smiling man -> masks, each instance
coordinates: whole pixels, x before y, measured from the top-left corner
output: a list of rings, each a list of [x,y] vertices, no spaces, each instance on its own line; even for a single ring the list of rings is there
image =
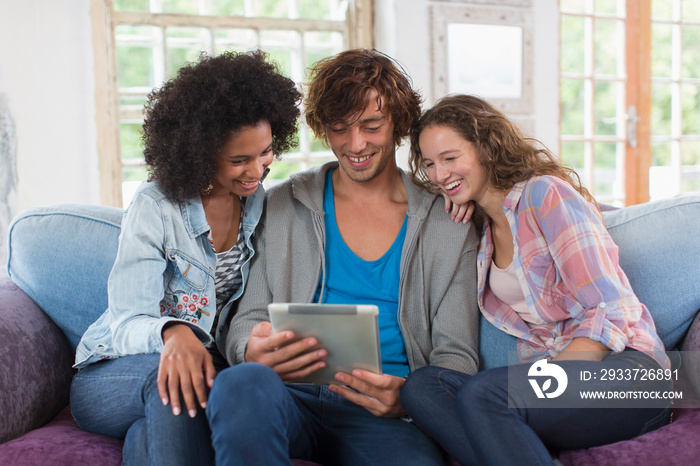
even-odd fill
[[[266,208],[258,240],[261,253],[251,266],[250,281],[226,335],[226,356],[234,366],[220,373],[209,396],[220,409],[208,411],[218,464],[289,464],[289,456],[329,464],[366,465],[442,464],[442,452],[416,425],[407,421],[398,395],[406,377],[414,369],[431,364],[471,374],[476,373],[478,317],[475,266],[477,243],[474,229],[455,224],[445,212],[443,199],[420,188],[397,165],[394,151],[420,113],[420,99],[402,68],[385,55],[373,50],[351,50],[318,62],[312,70],[306,105],[307,123],[333,152],[338,160],[299,174],[268,191]],[[362,370],[336,374],[337,384],[318,386],[293,384],[295,380],[323,367],[326,352],[313,337],[287,345],[291,332],[272,333],[266,306],[272,302],[305,302],[378,305],[382,375]]]

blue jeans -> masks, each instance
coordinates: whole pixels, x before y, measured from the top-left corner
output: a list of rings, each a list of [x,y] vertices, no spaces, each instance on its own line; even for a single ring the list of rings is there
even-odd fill
[[[409,375],[401,393],[401,400],[409,415],[451,455],[463,465],[553,465],[551,451],[585,448],[629,439],[660,427],[669,422],[671,410],[669,402],[655,408],[634,408],[622,407],[618,400],[604,408],[600,401],[591,401],[596,405],[585,407],[580,400],[571,407],[547,408],[548,399],[538,400],[527,378],[531,364],[519,364],[513,366],[495,368],[478,373],[474,376],[434,366],[427,366]],[[578,394],[579,390],[670,390],[670,381],[647,381],[641,387],[639,382],[612,382],[597,380],[580,381],[580,371],[600,372],[602,368],[613,369],[658,368],[658,364],[646,355],[636,351],[627,351],[607,357],[604,361],[564,361],[556,363],[568,374],[567,394]]]
[[[376,417],[364,409],[329,391],[327,386],[285,384],[275,372],[266,366],[254,363],[246,363],[226,369],[216,376],[206,411],[210,422],[217,465],[291,465],[289,457],[309,460],[328,465],[374,466],[379,465],[414,465],[427,466],[444,464],[442,453],[437,445],[413,424],[399,419]]]
[[[117,359],[98,362],[78,371],[72,383],[70,399],[72,414],[79,426],[86,431],[125,439],[123,450],[123,464],[136,466],[147,465],[214,465],[214,453],[211,445],[209,425],[203,410],[199,407],[196,418],[191,418],[185,413],[174,417],[170,404],[164,407],[158,392],[156,380],[160,357],[157,353],[121,357]]]

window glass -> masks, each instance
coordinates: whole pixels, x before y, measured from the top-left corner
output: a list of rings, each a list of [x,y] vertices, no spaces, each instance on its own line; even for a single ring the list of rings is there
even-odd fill
[[[115,11],[149,11],[149,0],[113,0],[113,7]]]
[[[651,3],[652,10],[651,13],[652,19],[663,20],[668,20],[672,19],[673,7],[673,0],[652,0]]]
[[[617,102],[618,96],[617,92],[618,88],[617,83],[613,82],[607,82],[603,81],[594,83],[594,108],[595,126],[594,130],[597,135],[613,135],[617,134]]]
[[[587,0],[560,0],[560,9],[564,11],[571,12],[584,12],[586,8],[585,8]]]
[[[290,18],[290,7],[287,0],[256,0],[253,4],[253,14],[256,16],[274,18]]]
[[[619,43],[618,37],[624,32],[624,28],[619,21],[611,20],[596,19],[594,23],[594,46],[595,44],[594,57],[595,61],[594,68],[596,74],[616,75],[620,65],[620,61],[624,60],[624,56],[620,56],[621,48],[615,45]]]
[[[561,134],[571,134],[584,135],[584,81],[580,80],[565,79],[561,79],[560,83],[561,105]]]
[[[211,0],[211,8],[210,13],[214,15],[245,16],[245,0]]]
[[[331,2],[323,2],[315,0],[297,0],[300,18],[313,19],[337,19],[337,13],[333,14]],[[335,10],[339,10],[336,7]]]
[[[700,78],[700,27],[696,26],[685,25],[682,30],[682,78]]]
[[[562,16],[561,21],[561,39],[562,49],[567,51],[561,54],[561,59],[560,66],[563,73],[584,73],[584,43],[581,39],[584,34],[584,18],[575,16]]]
[[[700,192],[700,141],[684,141],[681,145],[681,190],[685,192]]]
[[[219,54],[226,50],[250,51],[257,48],[258,38],[256,31],[252,29],[224,28],[217,28],[215,36],[215,53]]]
[[[270,58],[279,65],[281,72],[298,83],[304,82],[309,67],[318,60],[344,50],[347,46],[348,26],[345,19],[349,1],[342,0],[114,0],[113,18],[116,49],[121,151],[124,203],[128,203],[135,184],[146,178],[146,171],[142,164],[143,150],[141,139],[144,105],[150,92],[172,76],[184,65],[198,60],[202,52],[218,54],[228,50],[248,51],[260,48],[269,54]],[[332,153],[313,136],[304,122],[300,120],[297,148],[274,163],[275,167],[268,179],[271,183],[285,179],[292,173],[332,159]]]
[[[672,72],[670,59],[672,48],[672,27],[667,24],[652,24],[651,29],[651,40],[653,45],[651,51],[651,72],[653,77],[671,77]]]
[[[573,169],[578,173],[582,173],[584,166],[584,143],[580,142],[575,142],[571,143],[561,143],[561,159],[563,164]]]
[[[202,28],[182,27],[167,27],[167,72],[168,77],[176,76],[178,70],[188,63],[196,62],[199,58],[202,52],[210,52],[211,48],[211,35],[210,30]]]
[[[155,45],[160,40],[160,29],[149,26],[138,26],[120,25],[115,27],[115,34],[117,42],[116,50],[117,60],[117,72],[119,88],[151,88],[156,85],[155,64],[157,51]]]
[[[604,199],[614,198],[614,189],[619,189],[617,177],[619,170],[617,159],[617,145],[608,143],[597,143],[593,146],[595,155],[593,189],[597,197]]]
[[[671,100],[671,85],[668,83],[652,83],[652,109],[651,113],[652,121],[651,127],[652,131],[652,135],[671,135],[671,115],[672,111]]]
[[[684,136],[695,135],[700,135],[700,100],[699,86],[696,84],[683,84],[681,88],[682,116],[683,125],[682,130]]]

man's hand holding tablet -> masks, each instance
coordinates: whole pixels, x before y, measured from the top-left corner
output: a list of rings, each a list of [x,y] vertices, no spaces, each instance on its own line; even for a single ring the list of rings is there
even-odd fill
[[[291,340],[281,341],[278,351],[286,351],[288,346],[303,344],[288,350],[304,354],[311,352],[314,356],[310,363],[317,357],[318,351],[326,351],[325,366],[319,367],[313,366],[313,371],[302,377],[296,370],[297,379],[288,381],[297,383],[326,384],[339,383],[335,376],[339,372],[350,374],[355,368],[381,374],[381,362],[377,322],[378,308],[373,305],[292,304],[288,303],[273,303],[268,306],[273,334],[283,334],[289,331],[295,332]],[[318,345],[304,346],[315,340]],[[310,349],[314,346],[322,349]]]

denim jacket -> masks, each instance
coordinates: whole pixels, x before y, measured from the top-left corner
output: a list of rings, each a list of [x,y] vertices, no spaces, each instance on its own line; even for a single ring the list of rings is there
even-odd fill
[[[208,238],[209,228],[201,199],[197,198],[175,204],[166,197],[155,182],[144,182],[135,194],[132,202],[124,214],[117,256],[108,281],[108,308],[97,321],[87,329],[76,350],[75,368],[81,368],[103,359],[112,359],[127,355],[159,352],[163,349],[162,328],[169,322],[176,321],[189,325],[204,345],[209,346],[213,343],[211,330],[216,314],[215,270],[216,256]],[[264,192],[262,184],[245,204],[242,222],[246,245],[249,251],[248,258],[241,268],[243,283],[223,308],[216,331],[217,341],[223,324],[227,321],[233,304],[241,295],[245,287],[251,260],[255,253],[252,243],[252,238],[263,210]]]

